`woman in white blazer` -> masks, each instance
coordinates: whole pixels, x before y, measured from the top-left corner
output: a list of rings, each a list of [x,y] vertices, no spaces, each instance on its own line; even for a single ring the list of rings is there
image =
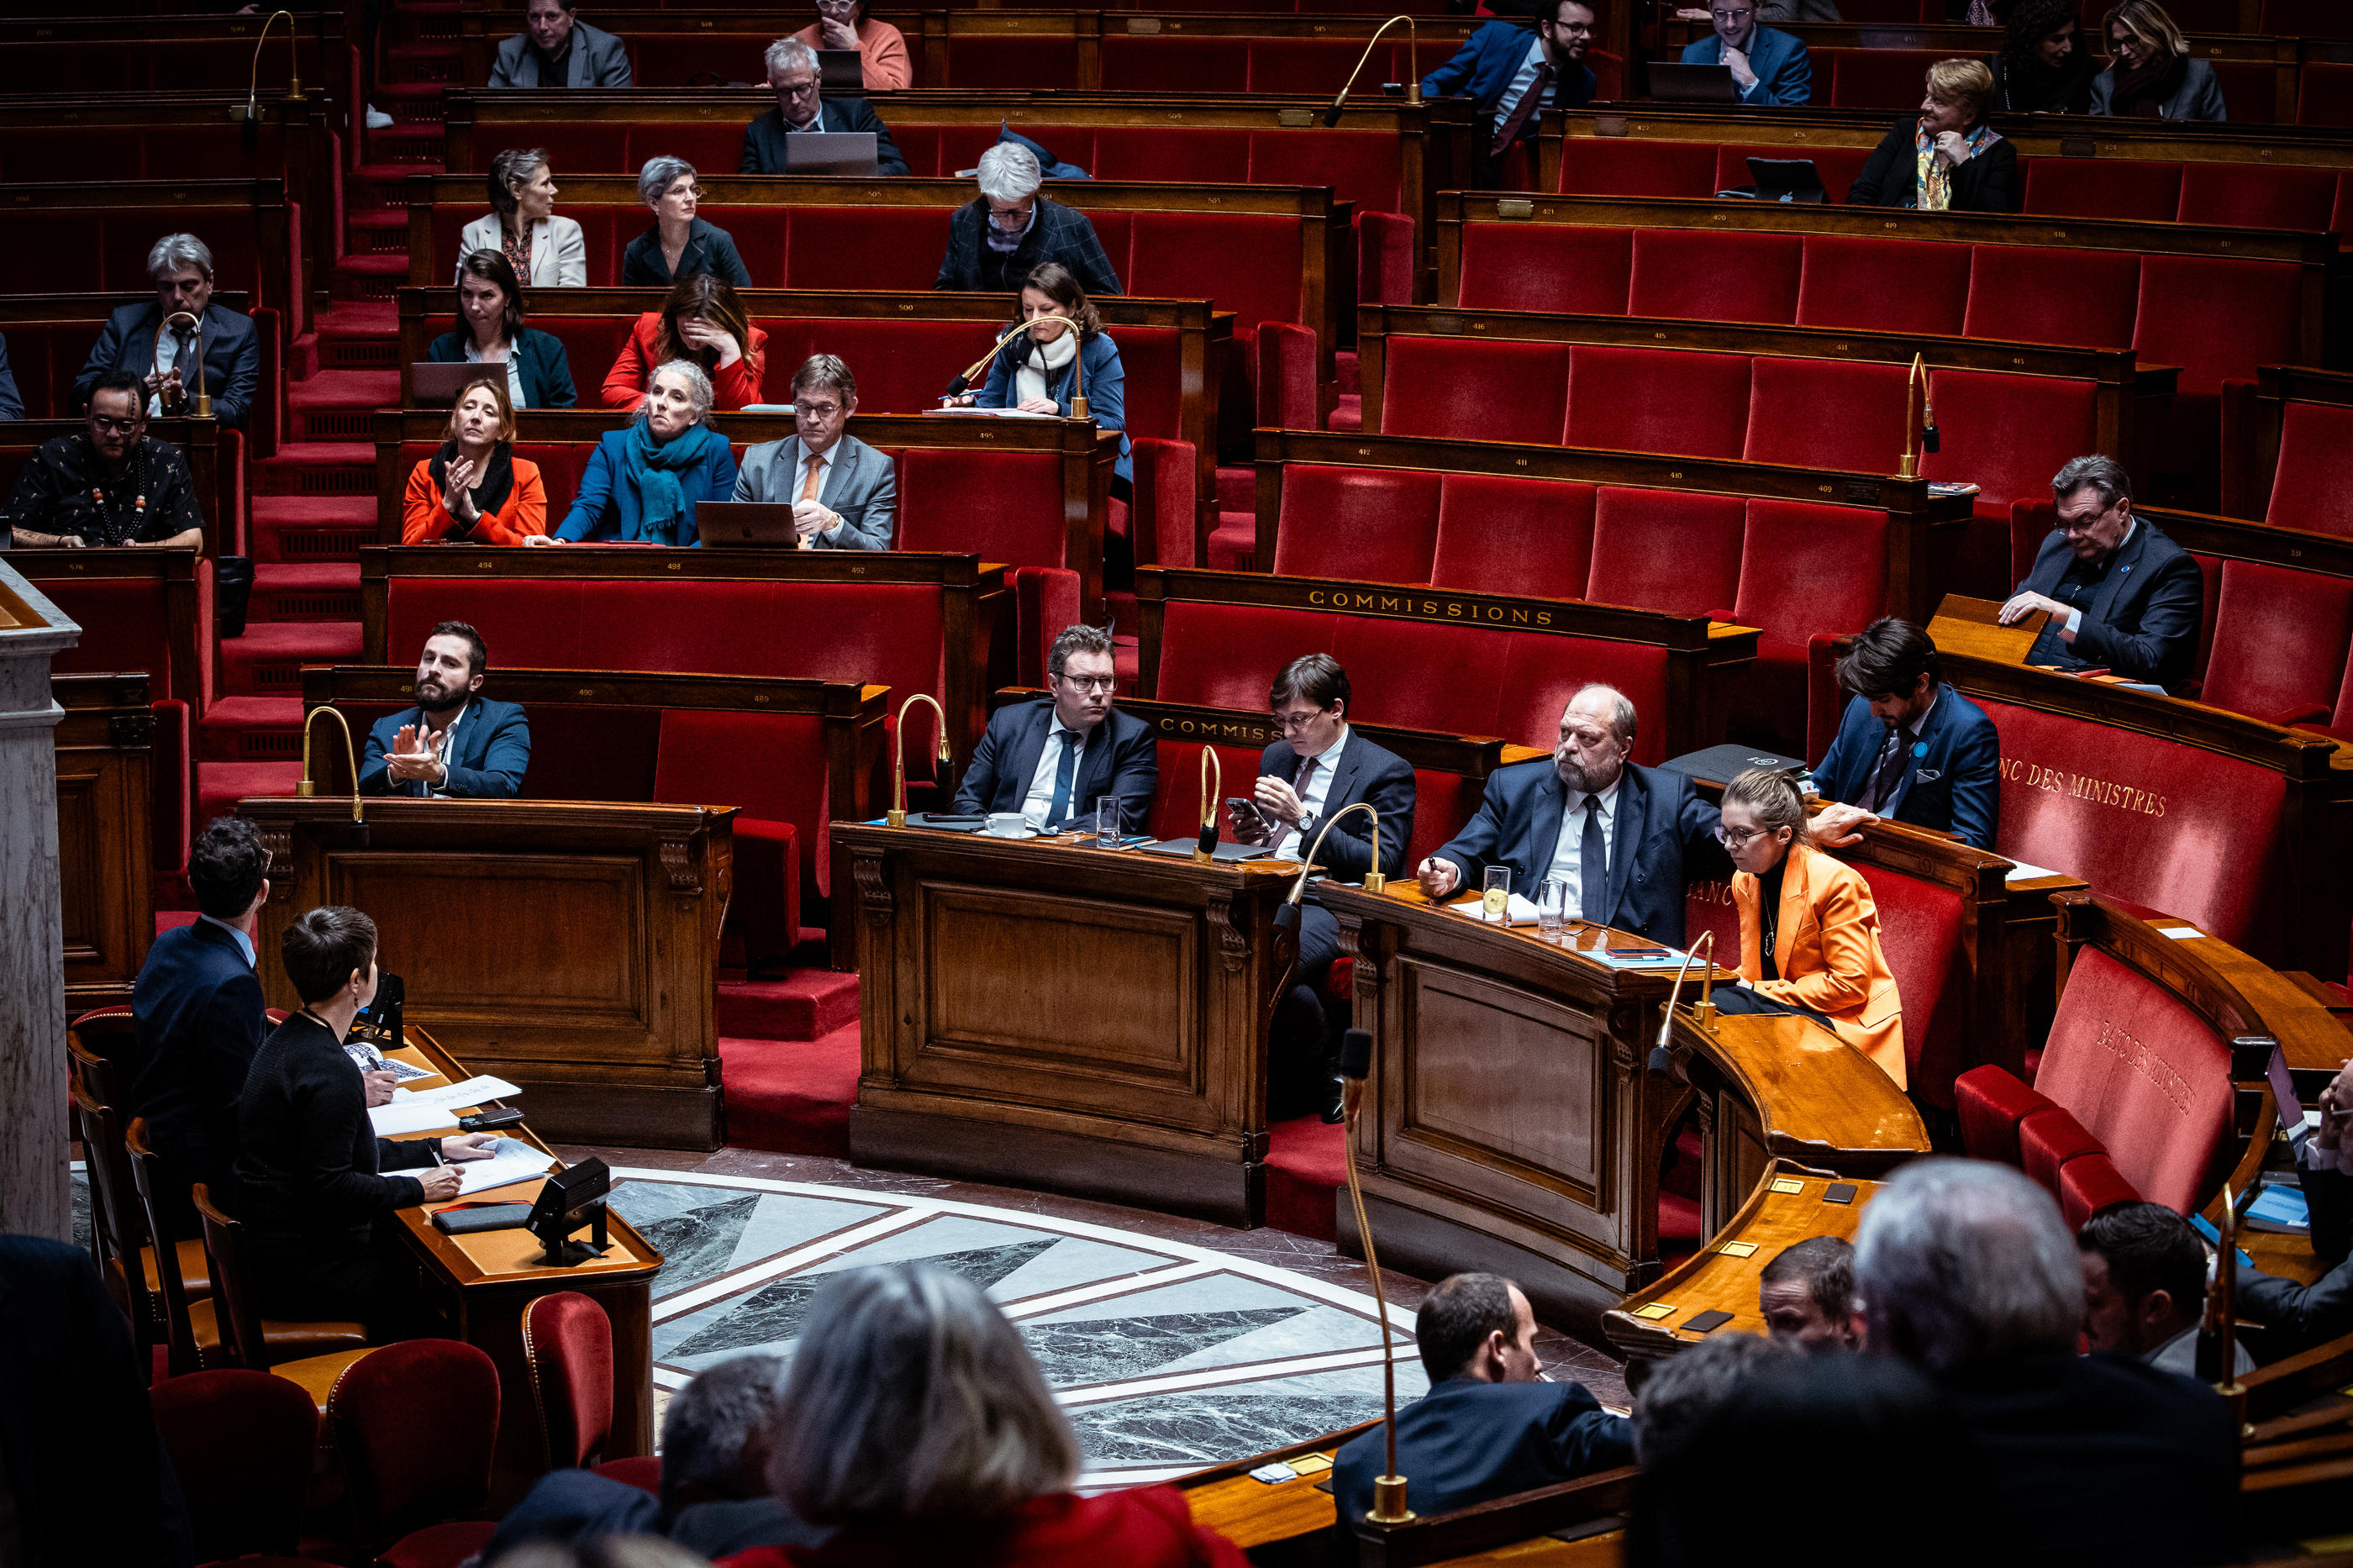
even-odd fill
[[[459,261],[479,248],[501,252],[525,287],[586,287],[585,235],[576,220],[553,216],[556,190],[545,151],[538,149],[511,149],[497,154],[486,182],[493,212],[464,226],[458,251]]]

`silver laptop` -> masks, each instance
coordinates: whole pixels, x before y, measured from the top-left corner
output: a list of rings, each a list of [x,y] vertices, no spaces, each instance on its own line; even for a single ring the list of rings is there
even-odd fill
[[[409,366],[409,406],[420,408],[450,407],[466,384],[487,374],[496,374],[502,366],[463,361],[456,363],[414,362]]]
[[[874,176],[879,174],[878,138],[873,132],[808,132],[789,133],[785,139],[786,153],[786,174],[859,178]]]
[[[1721,64],[1651,62],[1646,67],[1650,98],[1655,100],[1672,102],[1729,103],[1737,101],[1738,95],[1729,67]]]
[[[703,501],[695,508],[696,531],[704,545],[788,549],[798,548],[792,503]]]

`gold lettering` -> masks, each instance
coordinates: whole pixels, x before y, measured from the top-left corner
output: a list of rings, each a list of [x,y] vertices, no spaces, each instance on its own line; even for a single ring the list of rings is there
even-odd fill
[[[1324,592],[1320,588],[1308,591],[1307,601],[1312,605],[1321,605],[1324,602]]]

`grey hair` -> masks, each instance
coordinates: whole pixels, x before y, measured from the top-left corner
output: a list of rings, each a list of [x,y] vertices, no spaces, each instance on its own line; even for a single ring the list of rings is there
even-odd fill
[[[1017,202],[1032,195],[1039,187],[1042,178],[1040,167],[1035,153],[1018,142],[1000,142],[991,146],[979,156],[976,169],[977,184],[984,196],[996,201]]]
[[[152,247],[147,259],[147,267],[151,279],[158,280],[188,266],[195,266],[209,281],[214,274],[214,257],[208,247],[194,234],[177,233],[163,237]]]
[[[494,210],[502,215],[512,215],[519,210],[519,200],[515,194],[516,188],[531,182],[536,172],[549,163],[549,155],[543,148],[510,148],[501,152],[493,158],[487,181],[489,200]]]
[[[669,155],[659,155],[646,161],[638,180],[638,187],[642,202],[650,208],[656,205],[665,192],[681,176],[696,176],[697,173],[693,166],[682,159]]]
[[[2019,1170],[1981,1161],[1934,1156],[1908,1163],[1885,1184],[1863,1214],[1855,1242],[1854,1273],[1871,1349],[1897,1355],[1936,1374],[2029,1351],[2073,1349],[2084,1310],[2083,1273],[2077,1247],[2054,1200],[2044,1188]]]
[[[766,48],[764,58],[765,79],[772,82],[780,69],[791,65],[802,65],[813,73],[819,71],[819,63],[816,51],[806,43],[797,38],[789,37],[775,40]]]
[[[709,376],[700,364],[688,360],[671,360],[658,366],[649,374],[647,384],[649,393],[654,380],[664,373],[677,373],[688,382],[690,402],[699,421],[710,412],[714,400],[714,390]],[[639,405],[635,416],[642,420],[649,416],[650,398]]]
[[[675,1496],[682,1488],[700,1485],[733,1493],[746,1451],[775,1426],[787,1368],[784,1357],[746,1353],[707,1367],[671,1399],[662,1423],[661,1501],[665,1515],[676,1510]],[[756,1486],[757,1478],[744,1478]]]
[[[932,1266],[905,1264],[848,1271],[820,1289],[805,1318],[782,1400],[793,1417],[777,1428],[769,1479],[777,1495],[807,1522],[952,1521],[971,1524],[1008,1518],[1032,1498],[1070,1489],[1081,1463],[1077,1440],[1018,1333],[973,1280]]]
[[[1793,1353],[1766,1337],[1751,1333],[1716,1333],[1660,1363],[1641,1387],[1631,1416],[1632,1435],[1638,1463],[1646,1468],[1702,1428],[1758,1368],[1778,1363]]]
[[[1578,689],[1570,700],[1570,705],[1594,693],[1605,694],[1611,701],[1611,725],[1618,740],[1630,746],[1635,738],[1638,725],[1638,715],[1634,704],[1619,689],[1602,683],[1589,683]]]
[[[2130,500],[2133,493],[2129,474],[2122,464],[2104,455],[2091,454],[2069,460],[2053,478],[2052,486],[2054,500],[2063,500],[2081,489],[2089,488],[2097,493],[2104,510],[2114,506],[2119,499]]]

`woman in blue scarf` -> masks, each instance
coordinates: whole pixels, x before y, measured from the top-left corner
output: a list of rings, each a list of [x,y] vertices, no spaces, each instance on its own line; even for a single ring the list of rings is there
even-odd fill
[[[628,426],[603,435],[585,470],[577,495],[563,523],[543,543],[615,541],[691,546],[699,543],[694,510],[698,501],[728,497],[736,479],[736,466],[728,439],[704,423],[714,396],[711,380],[698,364],[675,360],[658,367],[649,378],[647,397]]]

